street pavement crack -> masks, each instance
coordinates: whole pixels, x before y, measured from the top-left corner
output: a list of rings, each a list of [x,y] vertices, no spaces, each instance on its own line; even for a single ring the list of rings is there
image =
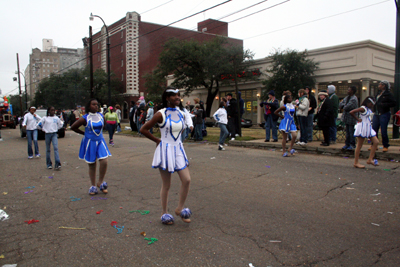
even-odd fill
[[[351,182],[348,182],[344,184],[333,188],[327,191],[325,195],[318,199],[319,200],[326,197],[329,193],[335,190],[340,189],[347,185],[351,184]]]
[[[328,258],[316,261],[301,263],[300,263],[294,266],[309,266],[316,265],[322,262],[326,262],[337,258],[341,256],[347,251],[350,249],[346,249],[342,251],[329,257]]]
[[[374,265],[380,262],[380,261],[384,254],[393,251],[391,250],[399,249],[400,247],[400,246],[396,246],[398,247],[394,247],[383,251],[377,254],[378,258],[374,263]]]

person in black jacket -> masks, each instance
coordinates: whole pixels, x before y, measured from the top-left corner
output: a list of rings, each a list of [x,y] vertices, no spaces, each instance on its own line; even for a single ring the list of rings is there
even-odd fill
[[[264,107],[264,117],[265,121],[266,137],[265,142],[269,142],[270,140],[270,133],[272,129],[272,132],[273,142],[277,142],[278,141],[276,124],[279,117],[273,113],[279,108],[279,103],[277,99],[275,98],[275,94],[274,90],[271,90],[268,94],[269,99],[260,103],[260,107]]]
[[[305,89],[307,96],[309,100],[309,109],[307,119],[307,140],[308,142],[312,142],[313,136],[313,123],[315,110],[317,106],[317,103],[315,98],[313,94],[312,96],[311,90],[309,86],[306,86]]]
[[[335,123],[334,124],[334,119],[333,106],[328,94],[326,91],[322,91],[318,94],[320,101],[320,103],[317,110],[316,118],[318,122],[318,126],[323,132],[324,137],[324,141],[321,144],[321,146],[329,146],[330,138],[329,127],[333,126]]]
[[[376,103],[374,107],[374,114],[373,119],[372,126],[378,138],[379,127],[381,129],[383,148],[383,152],[387,152],[389,146],[389,140],[387,132],[387,127],[390,119],[391,113],[389,109],[396,106],[396,102],[393,95],[390,92],[390,84],[387,80],[382,80],[378,86],[380,93],[376,97]]]
[[[129,114],[129,119],[131,130],[132,131],[136,131],[137,129],[137,127],[134,121],[134,118],[135,112],[137,108],[137,107],[134,101],[131,101],[131,106]]]
[[[236,122],[238,119],[237,101],[236,100],[231,93],[228,93],[226,97],[228,101],[227,104],[228,124],[228,128],[230,133],[231,139],[231,140],[235,140],[236,132]]]

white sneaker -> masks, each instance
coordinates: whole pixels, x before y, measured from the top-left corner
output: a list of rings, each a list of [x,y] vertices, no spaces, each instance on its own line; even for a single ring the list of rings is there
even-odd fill
[[[300,142],[300,144],[299,142],[300,146],[304,146],[308,145],[304,142]]]
[[[233,137],[232,136],[231,141],[236,139]]]
[[[223,150],[224,152],[225,148],[223,146],[219,145],[218,150]]]
[[[3,141],[2,137],[1,139],[0,137],[0,141]]]
[[[235,137],[238,137],[239,135],[240,134],[235,134]]]

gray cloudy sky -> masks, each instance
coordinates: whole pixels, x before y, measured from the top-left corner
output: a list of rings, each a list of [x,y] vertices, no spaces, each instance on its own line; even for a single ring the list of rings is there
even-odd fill
[[[244,39],[244,47],[254,52],[256,59],[268,56],[275,48],[304,50],[336,45],[370,39],[394,47],[395,39],[396,7],[393,0],[269,0],[244,11],[225,17],[225,16],[263,0],[233,0],[223,5],[172,26],[189,29],[197,29],[197,22],[210,18],[215,19],[226,17],[221,20],[229,23],[229,37]],[[2,0],[0,7],[0,48],[0,88],[4,94],[18,94],[17,82],[13,82],[14,73],[17,69],[16,53],[19,53],[21,72],[26,68],[32,48],[42,49],[42,38],[52,39],[57,47],[75,48],[82,47],[82,38],[88,35],[88,28],[91,24],[95,32],[101,29],[102,23],[99,19],[88,21],[91,12],[102,17],[108,25],[122,18],[129,11],[137,11],[143,21],[165,25],[225,1],[226,0],[113,0],[73,0],[65,1],[43,0],[22,0],[18,1]],[[277,6],[253,15],[249,14],[275,5]],[[162,7],[147,11],[164,3]],[[234,21],[247,15],[251,16]]]

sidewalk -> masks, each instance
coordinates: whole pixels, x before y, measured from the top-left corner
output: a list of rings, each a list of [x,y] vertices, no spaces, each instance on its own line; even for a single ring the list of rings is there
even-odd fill
[[[328,155],[347,157],[354,157],[354,151],[347,151],[341,149],[344,145],[344,143],[339,143],[333,144],[327,147],[323,146],[320,146],[321,141],[314,141],[304,146],[294,145],[295,150],[301,153],[308,153]],[[255,139],[257,140],[245,141],[229,141],[229,145],[234,146],[238,146],[250,148],[265,149],[271,149],[279,151],[282,149],[282,142],[281,138],[278,142],[264,142],[264,139]],[[383,160],[400,161],[400,146],[391,145],[388,152],[382,152],[382,144],[378,144],[378,149],[376,153],[376,158]],[[369,153],[368,148],[371,146],[368,144],[364,144],[361,150],[360,154],[360,158],[369,158]]]

